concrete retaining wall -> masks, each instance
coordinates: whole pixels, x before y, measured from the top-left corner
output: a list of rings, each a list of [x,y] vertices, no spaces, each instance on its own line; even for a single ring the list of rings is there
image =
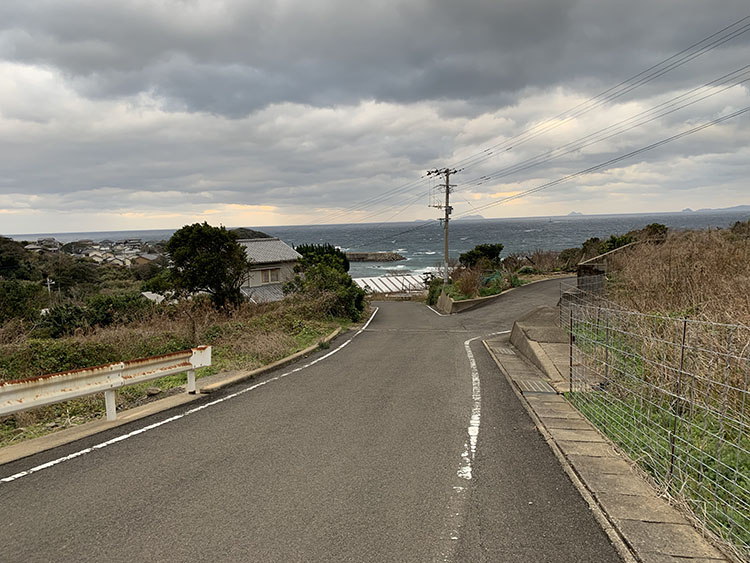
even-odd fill
[[[444,292],[442,292],[439,298],[436,306],[438,310],[446,314],[451,314],[458,313],[486,305],[492,302],[503,295],[503,293],[490,296],[464,300],[455,301]]]

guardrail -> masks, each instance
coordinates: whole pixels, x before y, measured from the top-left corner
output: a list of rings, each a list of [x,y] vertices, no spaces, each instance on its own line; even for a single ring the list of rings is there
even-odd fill
[[[107,420],[111,421],[116,419],[116,389],[127,386],[175,374],[187,372],[187,393],[195,393],[195,368],[211,366],[211,346],[201,346],[193,349],[152,357],[45,375],[37,377],[0,383],[0,416],[102,392],[104,392]]]

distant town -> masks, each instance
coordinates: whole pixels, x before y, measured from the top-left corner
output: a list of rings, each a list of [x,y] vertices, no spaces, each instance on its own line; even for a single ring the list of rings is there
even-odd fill
[[[76,257],[87,258],[99,264],[109,264],[127,267],[144,265],[160,261],[165,258],[162,243],[149,242],[145,244],[141,239],[135,238],[114,241],[110,240],[95,241],[88,239],[81,240],[64,244],[51,237],[38,239],[34,242],[30,242],[23,247],[28,251],[38,253],[55,253],[62,252]]]

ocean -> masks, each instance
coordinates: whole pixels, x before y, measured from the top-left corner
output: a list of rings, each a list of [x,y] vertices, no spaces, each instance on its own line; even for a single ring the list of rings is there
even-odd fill
[[[529,253],[537,249],[556,250],[579,246],[590,237],[608,238],[612,234],[622,234],[652,223],[663,223],[673,230],[694,229],[725,228],[737,221],[744,221],[750,218],[748,212],[711,212],[616,215],[594,215],[451,221],[449,232],[449,249],[451,259],[481,243],[502,243],[504,247],[503,256],[513,253]],[[398,222],[400,223],[323,225],[315,226],[247,226],[279,238],[292,245],[329,243],[346,251],[388,251],[401,253],[407,260],[388,263],[352,263],[350,272],[353,277],[381,276],[390,273],[423,273],[434,269],[443,262],[443,227],[437,222]],[[167,240],[176,229],[63,233],[46,233],[19,235],[8,235],[17,240],[34,240],[44,237],[53,237],[62,242],[70,242],[83,239],[93,240],[139,238],[145,241]]]

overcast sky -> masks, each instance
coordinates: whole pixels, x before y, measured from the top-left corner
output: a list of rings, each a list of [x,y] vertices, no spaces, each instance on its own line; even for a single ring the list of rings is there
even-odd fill
[[[479,179],[588,136],[750,64],[750,30],[595,109],[569,119],[559,115],[750,14],[747,0],[460,0],[2,0],[0,14],[0,234],[170,228],[205,220],[214,225],[243,226],[429,219],[441,212],[429,208],[432,179],[420,179],[429,168],[452,166],[479,153],[489,156],[453,175],[455,213],[502,217],[560,215],[569,213],[650,212],[750,204],[750,113],[598,171],[503,204],[503,198],[576,172],[750,106],[750,84],[714,86],[691,93],[691,105],[602,141],[551,153],[556,158],[511,174]],[[747,68],[728,85],[750,78]],[[535,135],[516,138],[530,128]]]

